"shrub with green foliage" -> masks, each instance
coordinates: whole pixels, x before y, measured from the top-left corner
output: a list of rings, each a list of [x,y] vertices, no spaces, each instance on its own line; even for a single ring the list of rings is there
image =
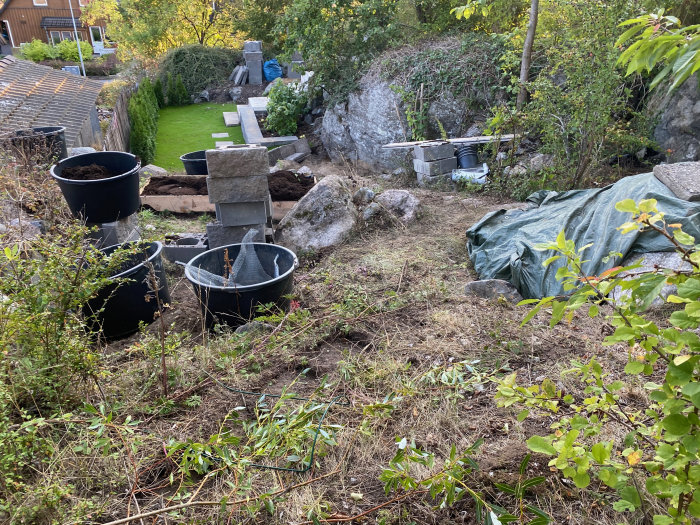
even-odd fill
[[[282,82],[276,82],[270,92],[267,108],[268,113],[265,119],[265,126],[268,130],[272,131],[281,136],[292,135],[297,131],[298,121],[302,115],[307,105],[308,98],[306,92],[299,90],[296,83],[290,84],[286,84]]]
[[[284,49],[287,56],[297,50],[303,55],[307,69],[314,71],[313,83],[327,90],[335,101],[340,100],[355,88],[359,76],[373,56],[387,47],[392,40],[401,33],[396,17],[398,0],[295,0],[287,8],[278,23],[277,30],[280,39],[284,40]]]
[[[143,164],[151,163],[155,155],[156,138],[158,114],[158,102],[150,81],[147,77],[141,83],[138,89],[132,96],[129,101],[128,108],[128,112],[131,125],[130,142],[130,146],[131,152],[140,157]]]
[[[552,297],[523,301],[536,304],[522,323],[527,323],[540,311],[551,310],[551,327],[563,320],[576,323],[575,311],[585,308],[591,318],[605,313],[615,332],[605,338],[605,345],[625,344],[627,354],[624,375],[604,368],[598,357],[576,362],[564,373],[583,386],[585,396],[572,396],[559,387],[555,379],[546,378],[541,384],[519,385],[514,374],[500,381],[496,398],[500,406],[520,406],[518,420],[522,421],[532,413],[546,414],[552,433],[536,435],[526,441],[530,450],[550,456],[549,466],[559,471],[582,490],[590,485],[592,475],[615,492],[614,510],[624,513],[642,511],[644,522],[656,525],[691,525],[700,519],[700,336],[700,246],[695,238],[683,231],[681,224],[667,224],[655,198],[637,202],[627,199],[617,203],[616,210],[629,214],[629,220],[618,228],[622,234],[641,231],[653,232],[666,238],[689,269],[675,271],[660,268],[630,275],[638,266],[611,268],[598,276],[587,275],[582,269],[584,247],[578,248],[561,232],[556,241],[537,245],[535,249],[553,253],[544,265],[564,260],[556,274],[569,295],[567,300]],[[676,286],[676,292],[663,299],[675,309],[665,309],[663,314],[649,315],[646,311],[668,283]],[[620,291],[614,300],[609,298],[616,288]]]
[[[159,108],[165,107],[165,98],[162,81],[160,77],[158,77],[155,82],[153,86],[154,95],[155,95]]]
[[[190,97],[185,87],[182,78],[178,75],[176,79],[169,72],[167,79],[167,91],[165,103],[169,106],[183,106],[191,103]]]
[[[21,57],[35,62],[39,62],[44,60],[57,58],[59,56],[58,49],[53,46],[36,39],[21,47],[20,53]]]
[[[69,40],[65,39],[55,46],[61,59],[75,62],[80,60],[80,56],[78,50],[78,44],[73,40]],[[88,43],[80,40],[80,50],[82,53],[82,57],[84,61],[91,60],[93,56],[93,47]]]
[[[159,76],[168,87],[166,89],[170,90],[169,77],[176,79],[180,77],[187,92],[192,94],[200,92],[209,85],[214,85],[226,81],[234,67],[242,61],[242,51],[216,47],[207,47],[196,44],[179,47],[168,52],[160,63]],[[174,104],[168,101],[168,105],[180,105]]]

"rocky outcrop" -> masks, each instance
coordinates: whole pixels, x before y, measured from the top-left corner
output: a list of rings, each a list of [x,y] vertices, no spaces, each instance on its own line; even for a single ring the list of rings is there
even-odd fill
[[[652,99],[649,106],[653,115],[659,119],[654,131],[654,138],[669,162],[695,161],[700,160],[700,78],[697,74],[687,80],[678,88],[674,92],[668,93],[666,86],[658,86],[658,91]]]
[[[319,181],[290,211],[280,223],[275,233],[277,243],[297,252],[304,251],[317,250],[339,244],[347,238],[357,222],[358,213],[352,201],[352,194],[344,181],[336,175],[330,175]]]

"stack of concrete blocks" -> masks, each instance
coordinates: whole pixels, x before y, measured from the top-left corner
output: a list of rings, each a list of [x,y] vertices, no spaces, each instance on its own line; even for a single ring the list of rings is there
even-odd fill
[[[292,55],[290,63],[285,64],[287,71],[287,78],[294,79],[301,79],[304,63],[302,56],[297,50]]]
[[[258,230],[254,242],[265,242],[266,226],[271,225],[272,211],[272,204],[269,192],[267,176],[269,172],[269,164],[267,148],[256,145],[240,145],[227,148],[206,151],[206,157],[208,170],[207,185],[210,202],[215,204],[217,221],[206,225],[209,249],[231,244],[239,243],[250,229]]]
[[[443,141],[433,141],[414,146],[414,169],[417,174],[418,182],[420,186],[425,186],[446,180],[451,177],[452,170],[457,168],[457,159],[455,156],[455,148],[451,143]]]
[[[263,64],[262,41],[246,41],[244,44],[244,49],[243,54],[248,72],[248,83],[254,85],[261,85],[263,82]]]

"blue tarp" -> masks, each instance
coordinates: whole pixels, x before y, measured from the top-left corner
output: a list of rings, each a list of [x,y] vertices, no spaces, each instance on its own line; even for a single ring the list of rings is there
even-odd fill
[[[271,82],[277,78],[282,77],[283,72],[281,67],[276,59],[272,59],[265,62],[263,68],[266,81]]]
[[[560,283],[555,278],[555,272],[565,263],[560,259],[545,269],[542,264],[553,253],[536,251],[533,246],[538,243],[554,241],[563,228],[567,239],[573,239],[577,247],[593,243],[583,254],[583,270],[588,275],[597,275],[609,268],[619,265],[628,256],[649,252],[674,251],[671,242],[655,232],[632,232],[622,235],[616,228],[630,219],[630,214],[615,211],[615,203],[625,199],[641,200],[652,198],[657,199],[659,211],[664,212],[666,223],[681,223],[685,232],[700,240],[700,203],[693,203],[679,199],[651,173],[624,178],[612,185],[599,189],[562,192],[542,191],[533,194],[526,200],[530,206],[527,210],[501,210],[488,214],[467,231],[467,247],[469,256],[480,279],[504,279],[516,286],[524,298],[540,298],[564,293]],[[619,252],[623,256],[603,261],[611,252]]]

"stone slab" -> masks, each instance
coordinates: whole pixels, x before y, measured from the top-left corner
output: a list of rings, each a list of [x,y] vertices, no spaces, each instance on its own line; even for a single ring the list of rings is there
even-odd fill
[[[265,175],[269,173],[268,153],[266,148],[256,145],[239,145],[225,149],[209,150],[206,151],[206,159],[210,179],[212,178],[248,177],[256,175]]]
[[[240,105],[237,107],[240,120],[241,130],[246,144],[259,144],[263,137],[253,109],[248,105]]]
[[[450,175],[446,174],[440,174],[432,176],[421,173],[417,173],[417,182],[420,187],[427,187],[438,184],[448,182],[446,181],[450,180]]]
[[[216,141],[215,143],[215,147],[218,148],[226,148],[234,145],[234,142],[232,141]]]
[[[304,137],[305,138],[300,138],[297,142],[293,143],[295,147],[296,152],[299,153],[311,153],[311,149],[307,139]]]
[[[448,142],[433,142],[431,143],[422,144],[414,147],[414,158],[423,161],[432,161],[454,157],[456,147]]]
[[[245,66],[240,66],[240,68],[234,79],[234,84],[237,85],[244,85],[247,80],[249,72],[247,67]]]
[[[262,60],[258,61],[247,61],[246,65],[248,69],[248,83],[252,85],[261,85],[263,81],[263,65]]]
[[[262,41],[250,40],[244,42],[244,46],[243,48],[244,52],[258,52],[262,51]]]
[[[259,224],[240,226],[224,226],[217,221],[212,223],[207,223],[206,228],[209,248],[211,249],[232,244],[240,243],[251,228],[258,231],[254,238],[254,242],[265,242],[265,234],[266,224],[263,223]]]
[[[259,113],[267,113],[267,105],[269,101],[269,97],[250,97],[248,100],[248,105],[252,108],[254,112]]]
[[[228,80],[230,81],[234,81],[242,66],[239,65],[235,67],[230,75],[229,74]]]
[[[248,225],[252,223],[264,223],[268,220],[267,206],[265,201],[258,201],[256,202],[238,202],[234,203],[226,202],[216,204],[216,216],[218,221],[224,226],[237,226]]]
[[[673,164],[662,164],[654,167],[653,172],[657,179],[664,183],[678,198],[691,202],[700,201],[700,162],[681,162]]]
[[[309,156],[309,153],[303,152],[295,152],[295,153],[286,157],[285,156],[285,160],[289,160],[300,163]]]
[[[290,143],[272,149],[268,151],[269,165],[274,166],[278,161],[286,158],[291,155],[297,153],[294,143]]]
[[[269,196],[269,189],[266,175],[256,175],[258,176],[223,178],[215,178],[207,177],[208,197],[209,202],[214,203],[231,203],[263,201]]]
[[[295,136],[283,136],[281,137],[269,137],[263,138],[257,141],[256,144],[261,146],[268,147],[272,147],[279,146],[291,143],[299,139]]]
[[[426,162],[418,159],[413,159],[414,170],[418,173],[431,176],[446,174],[457,168],[457,161],[456,157]]]
[[[263,55],[262,51],[244,51],[243,54],[244,59],[247,63],[250,61],[262,61],[263,59]]]
[[[224,122],[227,127],[238,126],[240,125],[240,118],[238,112],[223,112],[223,116]]]
[[[212,138],[227,138],[229,137],[229,133],[225,132],[221,133],[213,133],[211,134]]]
[[[96,231],[89,233],[88,238],[98,247],[105,247],[127,242],[140,240],[140,233],[137,213],[114,222],[98,224],[87,224],[91,227],[97,227]]]

